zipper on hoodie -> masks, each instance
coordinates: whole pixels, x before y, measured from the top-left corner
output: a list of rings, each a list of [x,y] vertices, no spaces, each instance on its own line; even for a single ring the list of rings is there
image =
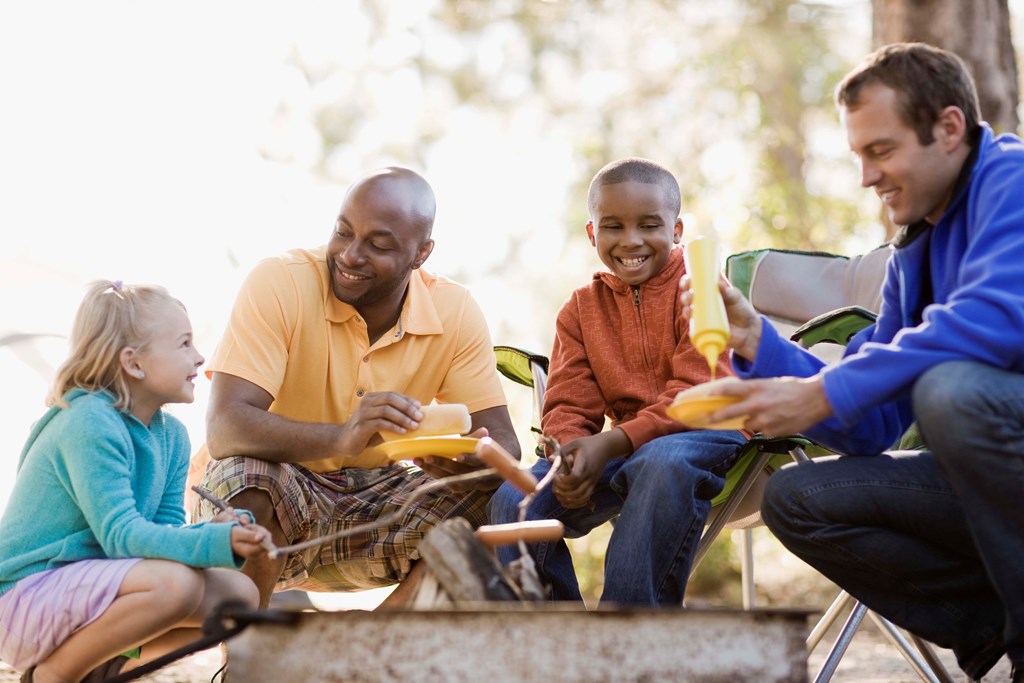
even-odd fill
[[[633,294],[633,301],[635,305],[639,326],[639,344],[644,367],[649,370],[653,367],[650,353],[648,347],[646,324],[641,308],[641,294],[639,286],[631,286]]]

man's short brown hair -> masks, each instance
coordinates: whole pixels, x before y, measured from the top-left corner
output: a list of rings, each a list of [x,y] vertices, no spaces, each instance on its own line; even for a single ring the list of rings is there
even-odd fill
[[[965,117],[968,143],[973,146],[980,137],[980,110],[975,84],[963,61],[954,53],[922,43],[897,43],[882,47],[870,55],[843,79],[836,91],[836,102],[839,107],[856,110],[862,89],[869,84],[882,84],[894,90],[897,96],[899,115],[902,121],[915,130],[919,142],[924,146],[934,142],[933,128],[943,110],[950,105],[960,108]]]

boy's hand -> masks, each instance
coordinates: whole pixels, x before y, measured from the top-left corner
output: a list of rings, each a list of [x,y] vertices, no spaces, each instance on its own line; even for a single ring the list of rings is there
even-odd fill
[[[615,457],[626,455],[632,450],[632,446],[624,432],[618,428],[606,432],[577,439],[562,446],[561,453],[565,463],[571,468],[571,472],[557,474],[552,483],[552,490],[560,504],[567,509],[581,508],[587,505],[608,461]]]
[[[728,345],[736,353],[751,362],[755,361],[761,337],[763,321],[761,317],[738,289],[732,286],[724,275],[720,275],[718,284],[725,306],[730,325],[730,337]],[[689,275],[683,275],[679,284],[683,318],[689,320],[692,315],[692,300],[693,296]]]
[[[271,533],[262,526],[251,523],[244,526],[238,525],[231,527],[231,544],[232,550],[235,554],[247,559],[263,557],[267,552],[265,545],[271,542]]]

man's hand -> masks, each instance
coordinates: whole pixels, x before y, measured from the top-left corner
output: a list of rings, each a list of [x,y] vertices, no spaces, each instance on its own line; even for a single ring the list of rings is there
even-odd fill
[[[336,454],[354,456],[362,452],[381,430],[396,431],[403,431],[417,428],[423,415],[419,401],[396,392],[370,392],[365,395],[348,421],[342,425],[336,444]]]
[[[622,429],[612,430],[574,440],[560,447],[564,465],[571,470],[567,473],[558,473],[552,483],[552,490],[559,502],[567,509],[581,508],[587,505],[608,461],[615,457],[627,455],[632,451],[632,445]]]
[[[454,459],[430,456],[415,459],[414,463],[428,474],[436,479],[477,471],[488,467],[472,451],[458,456]],[[472,481],[449,485],[453,491],[460,492],[475,490],[491,491],[497,489],[502,482],[501,477],[495,476]],[[480,428],[466,436],[477,439],[488,436],[488,429]]]
[[[725,306],[730,325],[730,337],[728,345],[736,353],[751,362],[755,360],[761,336],[763,321],[751,304],[743,296],[738,289],[732,286],[724,276],[720,274],[719,287]],[[689,320],[692,315],[692,302],[693,296],[689,274],[682,276],[679,284],[683,318]]]
[[[820,376],[805,379],[790,377],[749,380],[724,384],[716,394],[742,397],[739,402],[718,410],[708,416],[709,421],[716,422],[747,415],[744,428],[771,437],[777,437],[800,433],[834,414],[826,395]]]

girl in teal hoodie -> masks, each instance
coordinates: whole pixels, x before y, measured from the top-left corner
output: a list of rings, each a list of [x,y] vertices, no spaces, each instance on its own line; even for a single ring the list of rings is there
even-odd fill
[[[204,359],[193,346],[191,325],[183,306],[162,288],[103,281],[92,284],[73,323],[70,358],[58,370],[47,413],[34,425],[20,458],[16,483],[0,523],[0,658],[25,673],[21,680],[39,683],[99,680],[153,659],[197,637],[204,618],[220,603],[235,599],[256,608],[259,596],[252,582],[237,570],[246,558],[265,552],[260,544],[270,537],[266,530],[250,523],[247,515],[227,509],[209,523],[185,526],[183,502],[190,447],[184,425],[160,409],[165,403],[194,401],[194,380]],[[138,660],[118,654],[142,646]]]

